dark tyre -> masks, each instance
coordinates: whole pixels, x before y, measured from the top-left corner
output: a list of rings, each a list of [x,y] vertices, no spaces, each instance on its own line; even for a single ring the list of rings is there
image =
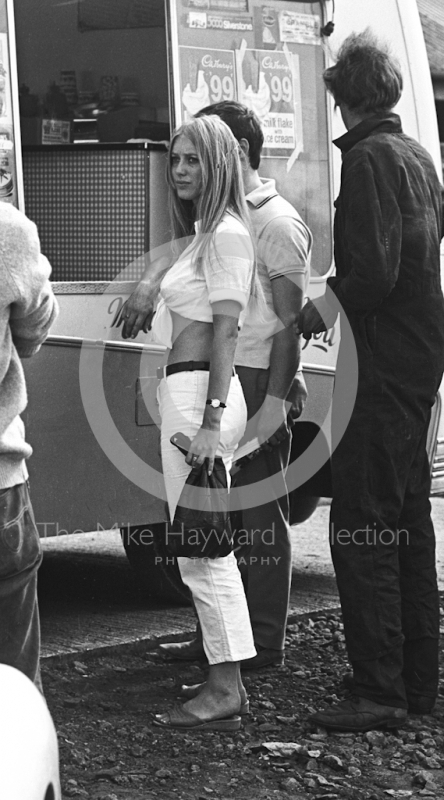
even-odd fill
[[[295,423],[292,430],[292,445],[290,459],[290,463],[294,461],[305,452],[310,445],[317,439],[317,444],[320,449],[317,458],[322,464],[319,470],[303,484],[290,493],[290,525],[301,523],[308,519],[315,510],[321,497],[332,497],[330,454],[328,445],[324,435],[318,426],[311,422],[300,421]]]
[[[135,573],[138,584],[144,594],[181,605],[191,605],[191,596],[189,591],[182,581],[176,559],[169,556],[162,550],[162,543],[165,539],[165,522],[120,528],[120,530],[125,551],[131,566]]]
[[[299,524],[305,522],[313,514],[317,507],[320,499],[320,497],[314,496],[291,496],[291,503],[290,524],[293,525]]]

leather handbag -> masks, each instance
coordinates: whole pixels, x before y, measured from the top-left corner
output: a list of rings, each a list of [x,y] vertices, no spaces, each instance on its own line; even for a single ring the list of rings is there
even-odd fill
[[[216,457],[212,474],[208,475],[207,461],[191,470],[185,483],[176,509],[173,522],[166,525],[165,540],[165,549],[171,555],[192,558],[217,558],[227,556],[233,549],[233,536],[230,522],[229,501],[229,494],[226,469],[222,458]]]

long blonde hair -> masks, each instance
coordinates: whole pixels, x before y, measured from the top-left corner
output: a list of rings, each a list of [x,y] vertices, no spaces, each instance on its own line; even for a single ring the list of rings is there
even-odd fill
[[[198,250],[198,262],[202,259],[216,229],[227,210],[235,215],[245,226],[250,233],[251,227],[243,189],[242,170],[239,154],[239,145],[228,126],[217,115],[210,115],[195,118],[179,127],[174,133],[169,148],[167,167],[167,180],[169,188],[169,208],[173,231],[173,239],[181,240],[194,234],[194,221],[200,220],[200,236],[196,246]],[[182,200],[178,197],[172,174],[172,151],[177,138],[182,135],[187,137],[194,146],[202,172],[202,190],[197,202],[194,206],[192,201]]]

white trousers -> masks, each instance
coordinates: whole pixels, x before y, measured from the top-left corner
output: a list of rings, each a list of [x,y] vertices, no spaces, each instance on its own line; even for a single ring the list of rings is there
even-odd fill
[[[190,589],[202,629],[204,649],[210,665],[225,662],[236,662],[255,656],[255,650],[247,604],[240,574],[234,554],[230,553],[227,557],[212,559],[201,559],[177,558],[182,580]],[[183,487],[191,468],[186,464],[184,455],[169,441],[172,435],[181,432],[193,439],[202,423],[207,395],[209,374],[206,370],[176,373],[162,380],[157,391],[161,418],[161,443],[162,463],[170,516],[172,520]],[[227,404],[222,416],[220,441],[216,455],[222,457],[226,467],[228,478],[234,452],[246,426],[247,410],[239,379],[236,375],[231,381]]]

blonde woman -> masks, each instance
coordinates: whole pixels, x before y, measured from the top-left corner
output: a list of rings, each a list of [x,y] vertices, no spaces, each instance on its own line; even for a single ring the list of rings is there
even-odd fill
[[[184,484],[192,466],[205,464],[211,473],[216,455],[222,457],[228,473],[234,452],[246,426],[247,412],[241,386],[233,367],[237,337],[255,280],[253,247],[248,230],[248,216],[242,188],[242,176],[237,143],[229,128],[215,115],[188,122],[175,132],[170,146],[167,170],[174,241],[179,255],[160,283],[159,302],[153,322],[153,332],[157,340],[171,348],[165,373],[158,392],[161,417],[161,449],[169,512],[172,520]],[[226,557],[213,559],[178,559],[182,580],[190,588],[203,633],[203,642],[209,665],[208,679],[192,699],[155,718],[155,723],[163,727],[203,730],[237,730],[240,726],[239,711],[247,700],[240,676],[239,661],[256,655],[245,596],[234,553]],[[186,459],[169,440],[179,430],[191,438],[191,447]]]

